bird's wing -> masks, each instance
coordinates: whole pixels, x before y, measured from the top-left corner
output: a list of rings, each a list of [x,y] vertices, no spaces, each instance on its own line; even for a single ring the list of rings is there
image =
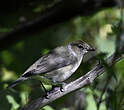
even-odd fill
[[[54,53],[50,53],[42,57],[38,60],[31,66],[29,68],[22,76],[23,77],[31,77],[29,76],[40,74],[47,73],[54,70],[61,68],[70,64],[72,64],[77,61],[76,57],[75,59],[74,56],[68,54],[60,55],[56,53],[52,52]]]

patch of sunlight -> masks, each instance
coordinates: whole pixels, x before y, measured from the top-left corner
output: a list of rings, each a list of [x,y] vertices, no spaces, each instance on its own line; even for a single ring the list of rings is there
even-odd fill
[[[11,95],[7,95],[6,97],[8,101],[12,106],[10,110],[17,110],[19,107],[20,106]]]
[[[115,64],[115,66],[117,70],[121,76],[121,78],[124,78],[124,59],[121,60]]]
[[[87,94],[86,98],[87,106],[86,105],[86,110],[96,110],[96,105],[92,95],[92,90],[89,88],[85,88],[87,89],[84,89]]]
[[[113,9],[109,9],[103,10],[96,14],[97,15],[93,17],[96,18],[94,17],[100,18],[104,18],[105,19],[108,14],[109,16],[108,15],[109,19],[113,20],[114,19],[119,19],[120,17],[120,9],[115,9],[117,8]]]
[[[21,105],[23,106],[27,103],[28,99],[27,101],[28,97],[28,92],[24,91],[23,92],[22,91],[20,95],[21,99]]]
[[[8,84],[4,84],[3,87],[5,90],[7,88]]]
[[[111,25],[109,24],[105,24],[107,25],[102,26],[100,29],[99,35],[101,39],[105,40],[107,37],[109,32],[110,34],[112,32]]]
[[[98,49],[97,50],[101,52],[107,53],[108,55],[108,56],[112,54],[115,50],[115,37],[113,37],[110,39],[103,39],[105,40],[101,39],[98,35],[96,38],[96,44]]]
[[[118,64],[122,64],[120,65],[124,66],[124,59],[122,59],[116,63],[115,66],[118,66]]]
[[[95,102],[93,98],[92,94],[88,94],[86,99],[87,103],[86,110],[96,110],[97,109],[96,106]]]
[[[86,101],[87,99],[87,105],[86,110],[97,110],[96,102],[95,101],[92,95],[93,93],[91,89],[87,88],[86,91],[88,93],[87,97]],[[100,109],[98,110],[107,110],[107,109],[104,102],[102,102],[100,106]],[[94,92],[96,93],[99,98],[101,94],[102,93],[96,90]],[[105,99],[105,95],[103,95],[103,99]]]
[[[47,105],[47,106],[44,107],[40,110],[54,110],[52,107]]]
[[[2,68],[2,76],[1,80],[4,81],[11,80],[9,79],[14,80],[17,78],[13,71],[7,70],[6,68]]]
[[[70,110],[67,108],[63,108],[60,110]]]
[[[47,89],[51,89],[51,85],[45,84],[44,83],[44,87]]]
[[[107,110],[105,103],[106,102],[102,102],[100,105],[100,109],[98,110]]]

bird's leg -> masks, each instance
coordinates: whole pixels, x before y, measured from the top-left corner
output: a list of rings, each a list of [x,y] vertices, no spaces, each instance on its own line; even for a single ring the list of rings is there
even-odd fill
[[[96,65],[101,65],[102,63],[100,59],[98,59],[98,64]]]
[[[49,93],[46,89],[41,81],[40,82],[40,83],[45,93],[45,98],[49,99],[47,98],[49,97],[47,97]]]
[[[60,83],[60,82],[56,85],[52,85],[52,90],[55,90],[56,87],[59,87],[61,92],[64,92],[64,86],[67,84],[63,82]]]

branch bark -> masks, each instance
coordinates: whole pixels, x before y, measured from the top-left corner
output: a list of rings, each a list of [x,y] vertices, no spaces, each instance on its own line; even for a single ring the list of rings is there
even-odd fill
[[[35,100],[31,103],[24,106],[25,107],[20,110],[38,110],[42,107],[50,103],[63,96],[69,93],[77,90],[84,87],[85,86],[89,84],[93,83],[94,79],[95,79],[100,75],[106,70],[104,66],[101,64],[98,65],[93,68],[93,69],[83,76],[76,80],[68,84],[64,87],[64,91],[62,92],[61,93],[60,89],[56,90],[57,91],[52,92],[48,95],[49,99],[47,99],[43,97],[41,97]],[[108,57],[106,61],[109,66],[111,66],[123,58],[124,58],[124,55],[121,55],[115,58],[114,59],[115,54],[113,54],[109,57]]]

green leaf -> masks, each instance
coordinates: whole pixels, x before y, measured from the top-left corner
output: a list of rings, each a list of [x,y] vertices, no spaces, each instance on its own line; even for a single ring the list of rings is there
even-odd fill
[[[21,92],[20,96],[21,98],[21,104],[23,107],[26,103],[28,97],[28,93],[26,92]]]
[[[40,110],[54,110],[52,107],[47,105],[47,106],[44,107]]]
[[[19,107],[20,106],[11,95],[7,95],[6,97],[9,103],[12,104],[11,110],[17,110]]]

